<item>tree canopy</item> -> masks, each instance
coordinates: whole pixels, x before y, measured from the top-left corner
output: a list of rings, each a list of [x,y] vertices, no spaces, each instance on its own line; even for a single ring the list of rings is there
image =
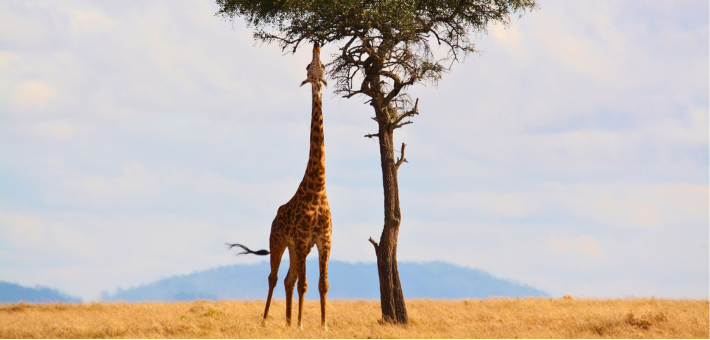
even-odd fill
[[[404,89],[416,83],[436,83],[451,63],[475,51],[471,33],[484,31],[489,23],[496,22],[508,25],[513,14],[520,14],[537,6],[535,0],[436,0],[432,1],[412,0],[281,0],[269,1],[247,0],[216,0],[221,7],[217,14],[226,18],[242,17],[254,31],[254,37],[261,41],[278,43],[285,50],[296,51],[302,42],[317,42],[323,44],[341,41],[340,52],[328,66],[329,76],[336,81],[335,92],[348,98],[360,94],[367,96],[382,108],[388,108],[392,102],[410,103]],[[435,43],[444,47],[446,51],[446,56],[435,58],[430,43]]]

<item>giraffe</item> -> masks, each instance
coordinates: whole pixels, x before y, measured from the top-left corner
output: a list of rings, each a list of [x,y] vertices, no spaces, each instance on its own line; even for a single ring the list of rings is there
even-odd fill
[[[268,278],[269,288],[264,314],[263,322],[266,323],[273,292],[278,280],[278,271],[283,254],[288,248],[290,261],[288,272],[284,281],[286,293],[286,325],[291,325],[292,300],[295,285],[297,281],[299,298],[298,313],[298,327],[302,329],[302,313],[304,298],[307,289],[306,270],[306,258],[313,246],[317,247],[320,276],[318,285],[320,296],[321,318],[321,326],[327,330],[326,313],[326,298],[329,287],[328,280],[328,262],[331,245],[332,225],[325,184],[325,153],[322,108],[322,84],[328,85],[323,76],[324,68],[320,60],[320,45],[314,42],[312,60],[307,69],[307,79],[302,82],[300,86],[311,83],[312,95],[312,111],[309,158],[305,174],[295,194],[290,201],[280,207],[272,224],[269,242],[270,252],[265,250],[254,252],[239,244],[229,245],[243,248],[245,252],[260,255],[270,254],[271,273]]]

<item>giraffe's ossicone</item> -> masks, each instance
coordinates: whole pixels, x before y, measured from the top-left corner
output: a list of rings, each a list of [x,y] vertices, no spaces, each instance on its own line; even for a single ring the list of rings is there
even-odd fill
[[[304,177],[291,200],[279,208],[272,225],[269,243],[270,251],[265,250],[254,252],[241,245],[232,245],[244,248],[246,253],[253,253],[259,255],[270,255],[271,272],[268,278],[269,290],[264,313],[264,322],[267,319],[273,292],[278,280],[278,271],[283,254],[288,248],[290,261],[288,272],[284,281],[286,292],[286,323],[291,325],[292,300],[294,288],[298,282],[299,305],[298,312],[298,325],[302,328],[302,312],[305,293],[307,289],[306,270],[306,258],[313,246],[317,246],[320,274],[318,287],[320,295],[322,327],[327,329],[326,314],[326,300],[329,287],[328,280],[328,261],[330,252],[332,227],[330,210],[326,194],[325,157],[322,106],[322,84],[328,85],[324,78],[324,68],[320,59],[320,46],[315,42],[313,49],[313,58],[307,69],[307,79],[300,84],[310,83],[312,90],[312,109],[309,158]]]

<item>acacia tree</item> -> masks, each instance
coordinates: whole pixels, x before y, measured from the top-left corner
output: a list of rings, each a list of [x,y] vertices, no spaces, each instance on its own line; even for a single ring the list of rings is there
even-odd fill
[[[413,102],[406,91],[409,86],[419,83],[437,83],[454,61],[460,61],[468,54],[475,51],[472,36],[485,31],[490,23],[510,24],[511,16],[537,7],[536,0],[275,0],[269,1],[249,0],[216,0],[221,9],[215,14],[229,20],[241,16],[254,31],[254,37],[257,41],[278,43],[284,51],[296,52],[302,43],[338,43],[339,52],[327,66],[328,77],[335,80],[335,93],[347,98],[362,96],[373,109],[378,131],[365,136],[379,141],[384,194],[384,227],[379,243],[370,238],[376,253],[380,285],[382,321],[403,324],[409,323],[398,271],[396,256],[398,233],[401,220],[397,175],[399,167],[405,162],[405,144],[401,144],[400,157],[395,158],[393,139],[394,130],[411,123],[411,118],[418,113],[418,99]],[[434,57],[432,43],[445,52],[443,56]]]

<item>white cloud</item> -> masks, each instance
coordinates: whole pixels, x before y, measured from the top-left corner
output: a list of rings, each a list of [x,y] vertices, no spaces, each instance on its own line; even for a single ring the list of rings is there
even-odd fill
[[[404,200],[408,203],[419,207],[416,209],[426,209],[433,212],[443,212],[462,211],[481,216],[507,218],[525,217],[539,211],[542,207],[539,200],[529,193],[521,192],[508,193],[502,192],[492,192],[471,191],[467,192],[449,192],[434,194],[428,194],[416,192],[404,192]]]
[[[584,225],[592,223],[600,228],[611,230],[618,228],[673,228],[680,224],[698,225],[707,221],[708,197],[708,187],[704,185],[637,185],[626,183],[580,183],[570,184],[551,182],[525,186],[508,192],[490,192],[473,190],[466,192],[449,191],[438,193],[403,192],[402,203],[407,213],[417,216],[456,216],[455,220],[486,220],[498,218],[536,219],[542,216],[562,216]]]
[[[42,10],[37,11],[37,8],[27,7],[19,2],[9,1],[5,1],[0,4],[0,42],[5,46],[35,46],[48,43],[51,43],[52,34],[48,26],[51,26],[51,18],[42,15]]]
[[[707,197],[708,187],[701,185],[632,185],[621,183],[616,183],[611,185],[587,184],[576,184],[569,187],[557,185],[557,191],[559,202],[571,212],[583,219],[594,220],[607,227],[675,228],[679,223],[697,224],[707,220],[708,202]]]
[[[549,242],[551,248],[564,254],[574,254],[589,257],[599,257],[604,255],[604,250],[601,248],[596,240],[590,236],[586,235],[581,235],[577,240],[568,240],[555,238],[551,238]]]
[[[75,126],[67,122],[63,121],[57,121],[53,122],[48,122],[42,123],[35,127],[35,131],[41,136],[49,136],[54,137],[60,139],[66,139],[70,138],[76,134],[77,130]]]
[[[490,34],[502,48],[510,53],[514,57],[517,59],[521,59],[525,57],[523,49],[523,37],[518,26],[514,25],[507,27],[501,24],[497,24],[492,26],[489,31]]]
[[[91,242],[85,234],[73,227],[56,221],[47,220],[30,215],[0,211],[0,231],[3,236],[3,249],[6,256],[11,256],[16,264],[22,263],[42,266],[49,259],[45,256],[49,253],[61,254],[61,258],[72,261],[81,261],[95,256],[100,249]]]
[[[16,87],[14,92],[16,103],[23,107],[39,109],[44,107],[57,98],[57,94],[53,86],[45,82],[33,81],[26,81]]]
[[[611,28],[602,20],[594,20],[609,14],[598,15],[594,12],[605,11],[604,5],[598,6],[572,5],[566,4],[562,6],[553,6],[547,11],[543,10],[539,14],[547,19],[536,21],[532,28],[534,33],[531,37],[535,42],[539,42],[548,56],[557,60],[571,70],[578,72],[596,81],[610,83],[615,80],[614,65],[610,59],[609,50],[611,45],[615,50],[621,47],[618,41],[623,35],[618,32],[608,32]],[[561,10],[565,7],[586,7],[587,12],[584,16],[572,18]],[[594,31],[594,35],[584,34],[583,30]],[[598,31],[607,31],[602,33]]]
[[[142,163],[134,161],[120,167],[120,175],[114,176],[82,176],[76,179],[66,180],[63,186],[59,187],[47,188],[45,192],[47,199],[55,204],[68,204],[99,207],[106,207],[124,202],[131,202],[135,204],[145,203],[156,199],[165,194],[160,189],[157,175],[148,171]]]
[[[86,30],[90,31],[95,30],[104,26],[116,26],[116,23],[114,21],[99,13],[94,12],[85,10],[75,10],[71,12],[72,18],[76,25],[81,26]]]

